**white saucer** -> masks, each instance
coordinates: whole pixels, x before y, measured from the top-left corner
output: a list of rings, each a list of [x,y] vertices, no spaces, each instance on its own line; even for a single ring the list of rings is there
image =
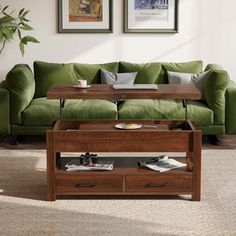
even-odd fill
[[[119,129],[123,129],[128,130],[138,129],[142,128],[142,125],[140,124],[131,124],[119,123],[121,124],[117,124],[116,123],[115,128]]]
[[[86,89],[91,87],[91,85],[88,85],[84,87],[79,86],[75,85],[72,86],[75,88],[82,89]]]

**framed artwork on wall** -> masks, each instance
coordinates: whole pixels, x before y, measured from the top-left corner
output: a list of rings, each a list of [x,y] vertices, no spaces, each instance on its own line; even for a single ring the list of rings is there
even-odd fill
[[[178,33],[178,0],[124,0],[125,19],[124,20],[124,32],[129,33]]]
[[[112,8],[112,0],[58,0],[58,32],[63,33],[112,33],[113,29]]]

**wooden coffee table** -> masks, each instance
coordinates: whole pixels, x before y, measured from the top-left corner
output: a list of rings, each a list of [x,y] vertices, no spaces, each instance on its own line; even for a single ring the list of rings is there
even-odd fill
[[[53,130],[47,131],[47,165],[48,187],[48,200],[53,201],[59,196],[68,195],[125,195],[129,196],[138,195],[175,195],[190,194],[193,201],[200,201],[201,155],[201,131],[195,130],[193,125],[189,120],[186,127],[186,121],[132,121],[148,125],[156,125],[158,128],[143,128],[136,130],[118,130],[113,126],[118,123],[128,121],[66,121],[60,120],[55,123]],[[185,154],[177,160],[187,162],[188,166],[183,168],[160,173],[151,170],[138,168],[136,165],[136,158],[130,165],[125,157],[114,158],[115,161],[114,170],[110,171],[88,171],[66,172],[62,163],[64,159],[60,153],[64,152],[149,152],[180,152]],[[125,162],[123,166],[119,163]]]

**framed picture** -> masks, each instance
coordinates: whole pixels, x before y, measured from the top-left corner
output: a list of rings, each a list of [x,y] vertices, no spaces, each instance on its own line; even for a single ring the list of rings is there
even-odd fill
[[[58,0],[58,31],[61,33],[111,33],[113,30],[112,23],[112,0]]]
[[[125,10],[124,28],[124,32],[131,33],[178,33],[178,0],[124,0]]]

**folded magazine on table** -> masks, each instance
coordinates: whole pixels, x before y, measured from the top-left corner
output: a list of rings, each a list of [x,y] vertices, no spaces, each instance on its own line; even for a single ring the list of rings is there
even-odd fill
[[[113,166],[114,162],[112,161],[107,161],[99,160],[98,163],[94,164],[92,164],[82,165],[78,159],[74,159],[76,160],[72,160],[65,165],[66,169],[66,171],[78,171],[99,170],[113,170]]]
[[[143,164],[143,167],[148,168],[152,170],[161,172],[168,171],[172,169],[180,168],[183,167],[187,166],[187,164],[180,162],[174,159],[168,158],[168,156],[164,156],[164,158],[156,162],[149,163],[145,164]]]

